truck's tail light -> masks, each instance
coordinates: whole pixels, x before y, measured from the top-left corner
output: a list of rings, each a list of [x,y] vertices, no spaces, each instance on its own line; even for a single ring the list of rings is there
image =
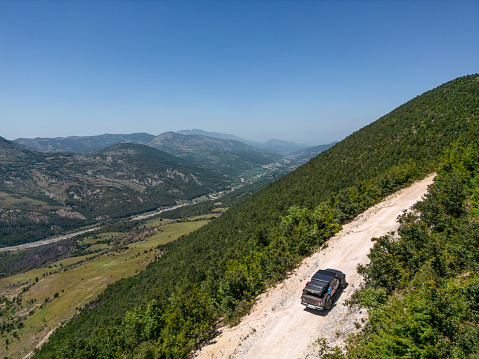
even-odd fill
[[[306,286],[311,282],[307,282],[305,286]]]

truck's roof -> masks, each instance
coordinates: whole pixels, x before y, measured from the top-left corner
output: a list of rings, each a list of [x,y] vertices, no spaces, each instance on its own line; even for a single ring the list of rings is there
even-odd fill
[[[336,273],[325,270],[319,270],[313,275],[312,280],[316,280],[326,282],[330,282],[331,280],[335,275],[335,274]]]
[[[335,269],[331,269],[329,268],[324,271],[332,272],[336,274],[340,275],[343,273],[340,271]]]

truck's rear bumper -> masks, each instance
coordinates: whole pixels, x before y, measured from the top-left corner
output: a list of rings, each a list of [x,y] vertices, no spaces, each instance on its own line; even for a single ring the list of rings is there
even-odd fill
[[[322,302],[309,300],[305,300],[304,298],[301,298],[301,304],[306,306],[308,308],[318,310],[323,310],[324,308]]]

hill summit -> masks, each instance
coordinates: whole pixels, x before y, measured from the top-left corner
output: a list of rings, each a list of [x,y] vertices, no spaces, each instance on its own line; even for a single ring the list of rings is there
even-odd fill
[[[20,157],[26,156],[29,152],[28,150],[23,149],[17,145],[9,141],[2,137],[0,137],[0,162],[13,162]]]

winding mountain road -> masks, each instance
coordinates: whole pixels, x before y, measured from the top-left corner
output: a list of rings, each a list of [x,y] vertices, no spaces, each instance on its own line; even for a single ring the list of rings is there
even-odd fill
[[[395,193],[357,217],[329,240],[327,248],[304,260],[292,274],[284,281],[260,296],[249,315],[243,318],[239,325],[232,328],[222,328],[218,337],[211,343],[195,353],[193,357],[198,359],[225,358],[299,359],[320,357],[318,339],[324,338],[329,345],[341,345],[348,334],[356,332],[367,314],[365,310],[353,309],[349,310],[344,303],[360,285],[361,279],[356,270],[358,264],[366,264],[369,260],[367,256],[374,243],[371,239],[396,231],[399,225],[395,219],[423,197],[434,178],[434,174]],[[307,309],[300,304],[301,293],[306,283],[319,268],[336,268],[346,273],[348,285],[336,300],[333,308],[329,311],[316,312]]]

